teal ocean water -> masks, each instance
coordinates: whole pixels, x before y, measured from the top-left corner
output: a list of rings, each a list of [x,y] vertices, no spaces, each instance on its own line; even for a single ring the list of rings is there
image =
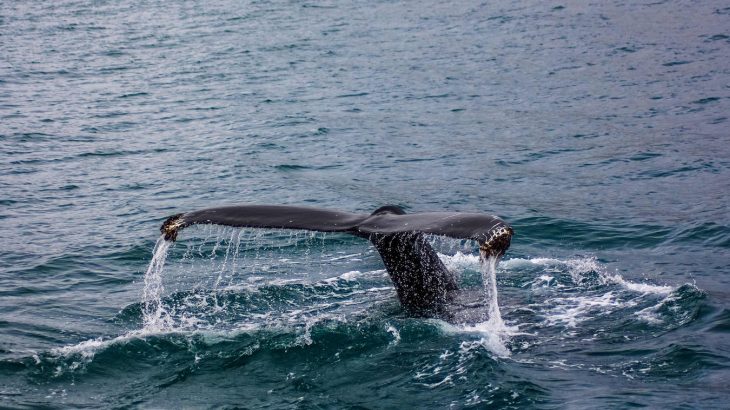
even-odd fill
[[[698,408],[727,408],[730,397],[730,133],[730,7],[722,1],[546,2],[527,0],[484,2],[302,1],[298,0],[191,2],[62,0],[1,2],[0,20],[0,407],[5,408]],[[515,228],[512,246],[495,270],[498,298],[484,301],[498,307],[502,319],[459,323],[410,317],[402,311],[381,260],[367,241],[345,235],[203,227],[187,228],[173,247],[157,244],[160,224],[171,214],[226,204],[291,204],[367,213],[387,203],[403,206],[408,212],[463,211],[498,214]],[[471,244],[436,239],[443,260],[465,287],[482,293],[485,273]]]

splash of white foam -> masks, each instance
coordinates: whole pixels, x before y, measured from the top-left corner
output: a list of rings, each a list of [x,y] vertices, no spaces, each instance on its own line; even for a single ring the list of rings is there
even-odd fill
[[[503,269],[511,270],[515,270],[527,268],[534,266],[540,266],[548,268],[556,268],[560,270],[565,270],[571,275],[572,281],[576,284],[580,284],[588,273],[595,272],[599,275],[599,281],[603,284],[615,284],[633,292],[666,295],[672,292],[675,288],[670,286],[649,284],[650,283],[637,283],[625,279],[619,274],[611,274],[607,273],[605,267],[600,264],[595,257],[587,257],[562,260],[553,258],[534,258],[526,259],[518,258],[512,259],[502,262]]]
[[[511,336],[515,334],[516,327],[505,327],[500,329],[495,327],[488,322],[477,323],[472,325],[462,325],[456,326],[450,325],[444,322],[442,326],[450,333],[462,333],[479,335],[481,339],[471,342],[465,341],[461,343],[461,349],[481,348],[485,349],[502,358],[510,357],[511,351],[507,348],[506,344],[509,340]]]
[[[150,331],[142,329],[129,332],[125,334],[109,339],[103,339],[102,337],[91,339],[74,344],[57,348],[53,348],[50,352],[52,356],[69,358],[75,356],[79,356],[81,360],[72,367],[77,367],[81,364],[90,362],[94,357],[96,353],[113,345],[127,343],[132,340],[144,338],[148,336],[161,334],[164,332]]]
[[[392,325],[388,323],[387,324],[386,331],[392,335],[394,339],[394,340],[390,342],[390,345],[396,345],[400,342],[401,338],[401,336],[398,330]]]
[[[481,264],[481,260],[478,255],[470,254],[465,254],[459,251],[454,254],[455,255],[437,254],[447,268],[451,271],[459,272],[467,269],[480,270]]]
[[[65,346],[58,348],[51,349],[51,355],[58,356],[68,357],[74,355],[80,355],[83,361],[90,361],[98,350],[104,348],[112,343],[110,340],[104,340],[100,337],[98,338],[87,340],[74,345]]]
[[[536,278],[531,282],[531,286],[533,289],[548,288],[561,288],[566,287],[561,284],[556,280],[554,276],[545,274]]]
[[[625,308],[635,305],[637,302],[626,301],[622,301],[612,292],[608,292],[598,296],[577,296],[566,298],[554,298],[547,301],[548,304],[552,305],[546,318],[548,325],[562,324],[570,328],[576,328],[579,323],[592,318],[591,314],[598,310],[602,314],[608,314],[616,309]]]
[[[656,304],[635,312],[635,314],[639,319],[651,324],[657,324],[666,322],[668,318],[661,313],[662,309],[667,307],[675,314],[681,315],[677,303],[681,300],[682,296],[680,292],[671,292]],[[680,321],[685,322],[681,318],[675,317],[674,319],[680,319]],[[694,290],[700,291],[694,285]],[[689,320],[689,315],[684,317]]]
[[[663,323],[663,320],[659,316],[658,312],[660,307],[662,306],[662,301],[656,305],[651,306],[633,313],[640,320],[652,325]]]
[[[350,281],[354,281],[358,278],[363,276],[363,272],[355,270],[353,271],[349,271],[342,274],[338,276],[330,278],[324,280],[325,283],[333,283],[338,281],[339,280],[343,280],[348,282]]]
[[[609,281],[617,284],[629,290],[640,293],[648,293],[662,295],[668,295],[675,289],[670,286],[656,285],[644,283],[636,283],[625,280],[622,276],[617,274],[611,276],[607,275],[606,278]]]

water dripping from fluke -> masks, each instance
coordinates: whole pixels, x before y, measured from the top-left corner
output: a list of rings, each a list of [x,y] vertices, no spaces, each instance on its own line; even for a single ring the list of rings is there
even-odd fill
[[[503,319],[502,320],[498,299],[498,293],[496,279],[496,266],[499,259],[493,255],[486,258],[482,258],[482,270],[481,268],[482,277],[485,293],[485,303],[487,307],[487,314],[488,316],[487,325],[491,328],[497,331],[505,331],[506,329]]]
[[[427,240],[426,236],[433,235],[478,242],[480,249],[488,258],[500,258],[509,247],[513,231],[511,227],[496,216],[476,213],[434,212],[407,214],[402,208],[390,205],[379,208],[369,215],[356,214],[333,210],[294,206],[272,205],[243,205],[220,207],[173,215],[165,221],[160,229],[166,240],[175,241],[180,230],[192,225],[213,224],[242,228],[307,230],[328,233],[345,233],[369,240],[374,245],[383,261],[394,286],[401,305],[409,315],[420,317],[443,317],[448,309],[452,293],[460,288],[454,274],[447,269]],[[499,315],[496,308],[492,316]],[[496,287],[489,292],[496,294]]]
[[[367,316],[380,301],[392,300],[394,289],[405,316],[436,319],[452,331],[475,334],[486,349],[501,357],[511,355],[507,346],[511,329],[504,323],[500,310],[496,277],[496,265],[509,247],[513,230],[503,221],[491,215],[443,212],[407,214],[397,207],[383,207],[368,215],[300,207],[278,206],[236,206],[210,209],[174,215],[164,222],[146,273],[142,304],[143,332],[214,331],[277,327],[298,328],[302,318],[346,317],[356,311]],[[358,281],[339,281],[342,272],[359,271],[358,258],[340,258],[332,253],[359,255],[368,253],[341,249],[347,246],[363,246],[364,242],[349,240],[346,233],[368,241],[374,246],[388,274],[362,274],[362,280],[375,281],[364,287]],[[455,241],[470,252],[482,262],[473,273],[481,277],[481,286],[462,282],[460,269],[449,269],[436,249],[444,243],[450,243],[452,252]],[[187,237],[180,241],[187,249],[181,259],[171,249],[181,230],[194,225],[208,227],[201,245]],[[163,275],[169,251],[176,256],[167,261],[169,272]]]
[[[160,236],[155,245],[152,258],[144,276],[144,287],[142,301],[143,325],[145,329],[153,331],[160,331],[169,326],[171,321],[162,302],[162,297],[164,290],[162,274],[169,250],[174,243],[165,239],[164,236]]]
[[[504,358],[511,356],[511,352],[508,346],[511,336],[516,334],[517,327],[507,326],[502,318],[499,303],[496,274],[496,267],[500,257],[496,255],[481,252],[479,259],[479,269],[481,276],[483,289],[484,307],[486,319],[480,322],[461,324],[456,330],[460,332],[474,333],[480,336],[479,340],[462,343],[462,349],[469,350],[476,347],[481,347],[491,352],[496,356]]]

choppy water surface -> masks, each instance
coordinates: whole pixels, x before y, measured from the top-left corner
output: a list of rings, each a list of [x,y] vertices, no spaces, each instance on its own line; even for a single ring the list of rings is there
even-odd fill
[[[0,407],[206,407],[343,408],[457,407],[620,408],[635,406],[679,408],[725,408],[730,398],[729,160],[730,10],[722,1],[609,2],[289,2],[183,2],[103,1],[5,2],[0,9],[0,225]],[[186,230],[174,247],[155,246],[161,221],[173,213],[232,203],[267,203],[320,206],[365,213],[392,202],[412,211],[476,211],[496,213],[515,226],[512,248],[495,268],[500,318],[464,323],[408,318],[401,310],[379,256],[365,241],[344,235],[197,227]],[[478,293],[490,289],[488,272],[467,243],[445,243],[440,255],[464,286]]]

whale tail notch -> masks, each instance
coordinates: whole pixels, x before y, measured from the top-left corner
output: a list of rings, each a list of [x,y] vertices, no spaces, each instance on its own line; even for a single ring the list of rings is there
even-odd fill
[[[409,314],[417,316],[437,316],[443,313],[453,294],[458,288],[455,277],[444,265],[428,242],[426,235],[430,234],[478,241],[482,258],[501,257],[508,250],[514,230],[497,216],[472,213],[438,212],[408,214],[400,207],[393,205],[384,206],[367,215],[315,208],[277,205],[241,205],[206,209],[173,215],[164,222],[160,229],[166,240],[175,241],[180,230],[188,226],[198,224],[216,224],[236,227],[298,229],[326,232],[342,232],[368,239],[378,251],[392,280],[401,304]]]

